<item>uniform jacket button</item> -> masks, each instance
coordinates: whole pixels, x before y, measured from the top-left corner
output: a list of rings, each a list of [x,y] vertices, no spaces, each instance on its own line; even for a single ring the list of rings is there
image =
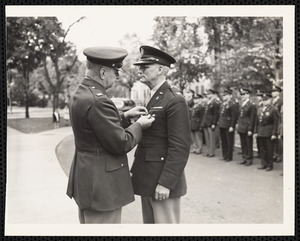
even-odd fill
[[[161,157],[161,160],[164,160],[164,157]]]

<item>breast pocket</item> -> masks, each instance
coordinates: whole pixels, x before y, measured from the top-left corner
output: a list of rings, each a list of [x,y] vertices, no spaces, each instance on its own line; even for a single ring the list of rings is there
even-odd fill
[[[160,118],[164,119],[165,117],[165,111],[162,109],[150,109],[149,112],[149,114],[153,115],[155,118]]]

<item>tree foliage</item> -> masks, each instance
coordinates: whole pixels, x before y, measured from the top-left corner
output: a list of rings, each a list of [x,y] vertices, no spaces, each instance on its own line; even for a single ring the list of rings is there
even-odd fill
[[[72,24],[65,31],[56,17],[34,17],[24,18],[7,18],[7,53],[7,68],[16,68],[23,73],[25,82],[25,92],[28,96],[29,84],[29,74],[39,66],[43,68],[44,77],[48,84],[49,90],[53,97],[53,112],[58,106],[58,95],[66,86],[66,81],[69,76],[76,73],[78,65],[76,66],[77,61],[76,48],[71,42],[65,41],[67,35],[73,25],[84,18],[80,18]]]
[[[154,29],[153,40],[158,47],[174,56],[177,62],[171,76],[172,81],[183,89],[188,82],[196,81],[203,75],[211,79],[215,88],[231,86],[239,87],[246,86],[253,89],[260,88],[270,88],[273,83],[278,83],[282,78],[282,18],[264,17],[208,17],[198,18],[176,17],[155,17],[156,24]]]

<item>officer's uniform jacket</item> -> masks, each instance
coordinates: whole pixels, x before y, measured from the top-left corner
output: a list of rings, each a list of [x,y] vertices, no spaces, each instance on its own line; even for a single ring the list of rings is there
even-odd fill
[[[234,100],[230,100],[229,102],[224,102],[222,103],[220,111],[219,126],[221,128],[229,129],[230,127],[235,128],[239,114],[238,107]]]
[[[215,125],[216,126],[219,119],[220,107],[220,102],[216,99],[215,99],[210,102],[211,101],[207,101],[205,106],[203,119],[201,125],[201,127],[206,128],[210,127],[213,125]]]
[[[204,110],[204,108],[203,104],[198,104],[192,108],[191,113],[191,130],[194,131],[198,131],[200,129],[202,120],[203,118]]]
[[[245,106],[241,105],[239,118],[238,121],[238,126],[237,131],[240,133],[246,133],[249,131],[253,132],[254,130],[257,113],[257,110],[255,104],[250,101],[246,101],[248,102],[244,105]]]
[[[188,159],[191,140],[188,107],[185,99],[181,93],[170,87],[166,80],[158,89],[152,97],[146,107],[150,114],[155,114],[155,119],[150,128],[143,130],[143,137],[142,141],[138,146],[136,151],[133,165],[131,170],[132,174],[132,180],[135,194],[145,197],[154,197],[156,186],[159,184],[170,189],[170,198],[179,197],[185,195],[187,188],[184,170]]]
[[[257,118],[257,135],[260,137],[270,137],[273,135],[277,136],[278,134],[279,114],[277,108],[272,105],[270,105],[265,108],[266,109],[261,111]]]
[[[280,115],[278,127],[278,131],[282,136],[283,132],[283,101],[281,97],[282,96],[278,96],[278,97],[274,99],[273,98],[272,105],[277,108]]]
[[[109,99],[103,86],[91,79],[85,78],[76,91],[70,102],[70,118],[75,139],[76,150],[69,176],[69,181],[67,191],[67,195],[71,198],[73,197],[80,208],[99,211],[114,210],[134,201],[134,196],[131,182],[126,153],[132,149],[142,138],[142,129],[140,123],[135,123],[130,126],[126,120],[121,120],[117,109],[113,102]],[[121,125],[129,127],[125,130]]]

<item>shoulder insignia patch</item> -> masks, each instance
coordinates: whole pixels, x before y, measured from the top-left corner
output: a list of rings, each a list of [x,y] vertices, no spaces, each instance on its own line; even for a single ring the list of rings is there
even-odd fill
[[[103,94],[101,93],[96,93],[96,96],[103,96]]]

